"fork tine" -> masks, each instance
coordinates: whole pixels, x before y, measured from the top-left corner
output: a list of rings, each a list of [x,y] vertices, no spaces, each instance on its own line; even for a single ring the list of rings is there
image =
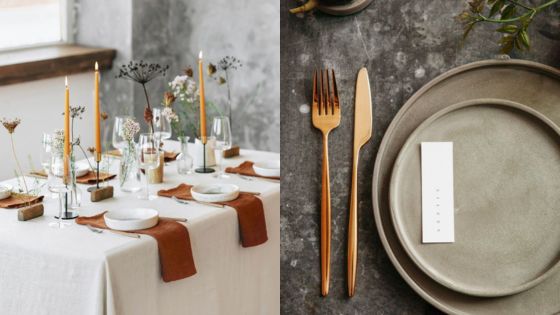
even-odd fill
[[[330,83],[329,77],[329,73],[328,69],[325,70],[326,78],[326,89],[327,87],[326,94],[326,101],[327,99],[326,106],[326,113],[329,114],[333,114],[333,110],[332,103]]]
[[[331,69],[332,73],[333,91],[333,109],[336,110],[340,110],[339,98],[338,93],[337,86],[334,69]]]
[[[317,70],[314,71],[313,82],[313,98],[312,107],[312,111],[319,111],[318,106],[317,81]]]
[[[324,84],[323,69],[320,69],[320,73],[319,71],[320,77],[320,94],[319,92],[320,100],[320,104],[319,102],[320,108],[319,114],[325,114],[325,103]]]

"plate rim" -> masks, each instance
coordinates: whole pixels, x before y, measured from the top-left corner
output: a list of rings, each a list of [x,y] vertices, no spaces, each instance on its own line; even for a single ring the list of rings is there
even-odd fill
[[[421,123],[409,136],[403,145],[397,156],[390,176],[389,195],[389,208],[394,229],[401,244],[412,261],[425,273],[435,281],[448,288],[464,294],[480,297],[499,297],[511,295],[525,291],[534,287],[549,277],[559,269],[560,265],[560,253],[553,265],[546,269],[546,271],[530,281],[508,290],[490,292],[464,289],[440,277],[429,268],[428,268],[413,254],[413,250],[405,239],[402,224],[399,228],[400,217],[396,216],[396,197],[397,191],[395,178],[398,172],[399,166],[404,160],[404,151],[410,147],[418,135],[433,122],[455,111],[474,106],[497,106],[515,109],[526,113],[536,118],[554,131],[558,140],[560,140],[560,128],[552,121],[544,115],[533,109],[521,103],[503,99],[491,98],[478,98],[467,100],[450,105],[436,112]]]
[[[378,151],[375,158],[372,182],[372,199],[373,211],[376,229],[384,250],[392,264],[400,275],[411,288],[422,298],[429,303],[443,312],[455,314],[462,314],[466,312],[441,302],[427,292],[409,275],[396,256],[386,236],[383,224],[380,207],[380,201],[377,190],[381,172],[380,165],[389,142],[395,129],[397,124],[401,121],[403,116],[417,100],[434,86],[455,75],[472,70],[488,67],[507,66],[515,66],[529,68],[536,72],[537,70],[544,74],[555,77],[560,81],[560,71],[552,67],[536,62],[518,59],[488,59],[477,61],[456,67],[445,72],[437,76],[424,85],[409,98],[397,112],[384,132]]]

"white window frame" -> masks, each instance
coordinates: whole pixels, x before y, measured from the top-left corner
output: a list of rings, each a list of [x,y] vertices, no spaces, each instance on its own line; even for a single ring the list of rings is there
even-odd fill
[[[17,46],[14,47],[0,48],[0,52],[18,51],[19,50],[31,48],[38,48],[56,45],[69,44],[74,43],[74,36],[73,32],[75,15],[74,8],[74,0],[60,0],[60,13],[61,21],[60,25],[61,29],[61,40],[59,41],[48,42]]]

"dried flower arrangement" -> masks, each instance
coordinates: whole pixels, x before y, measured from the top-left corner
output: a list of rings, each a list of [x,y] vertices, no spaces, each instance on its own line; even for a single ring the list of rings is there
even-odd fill
[[[129,169],[134,161],[135,157],[135,147],[134,138],[136,134],[140,131],[140,126],[137,122],[130,118],[127,118],[123,124],[123,134],[124,138],[127,142],[127,148],[130,154],[126,154],[122,157],[124,159],[120,165],[121,169],[119,178],[121,185],[127,181],[127,177],[129,173]]]
[[[13,137],[13,134],[18,125],[22,122],[19,118],[11,119],[4,118],[0,120],[0,121],[4,127],[5,127],[8,132],[10,136],[12,150],[13,156],[19,173],[18,177],[16,171],[16,178],[19,178],[20,175],[23,180],[24,187],[25,189],[25,193],[28,194],[29,192],[27,185],[22,168],[16,154],[15,145]]]
[[[91,170],[95,171],[93,166],[87,156],[86,152],[81,145],[80,136],[75,137],[74,126],[74,121],[77,119],[82,120],[84,114],[86,110],[85,106],[70,106],[70,122],[71,126],[70,131],[71,156],[73,156],[75,146],[79,148],[83,154],[87,161]],[[61,114],[64,115],[64,113]]]
[[[165,76],[166,72],[169,68],[169,65],[164,66],[154,63],[147,63],[143,60],[137,61],[131,61],[127,64],[122,64],[116,77],[118,78],[130,80],[141,84],[145,95],[147,104],[144,113],[144,118],[146,122],[150,127],[152,132],[154,131],[153,122],[153,115],[146,86],[147,83],[160,76]]]
[[[558,3],[560,0],[549,0],[540,5],[536,6],[535,5],[523,3],[527,1],[501,0],[467,0],[468,8],[457,16],[458,20],[464,25],[464,34],[463,39],[464,41],[476,25],[484,23],[491,23],[499,26],[495,31],[503,35],[498,43],[501,47],[501,52],[508,54],[514,49],[523,50],[530,49],[530,40],[528,30],[529,27],[537,15],[547,9],[559,9]]]
[[[208,75],[213,78],[220,85],[225,84],[227,88],[228,112],[228,116],[231,124],[232,119],[231,114],[232,109],[231,90],[230,80],[231,72],[237,70],[243,66],[240,60],[233,56],[225,56],[218,62],[217,67],[210,63],[208,66]],[[219,75],[218,71],[221,72],[222,75]]]
[[[189,67],[184,70],[184,74],[176,76],[173,81],[168,83],[169,90],[164,93],[163,99],[161,104],[165,107],[163,111],[164,115],[170,120],[174,134],[178,136],[185,136],[185,130],[190,129],[193,135],[197,136],[199,123],[198,118],[199,112],[198,95],[199,93],[197,84],[193,77],[193,69]],[[213,115],[220,114],[219,109],[211,102],[207,100],[206,104],[209,110],[208,115]],[[177,105],[174,109],[173,104]]]

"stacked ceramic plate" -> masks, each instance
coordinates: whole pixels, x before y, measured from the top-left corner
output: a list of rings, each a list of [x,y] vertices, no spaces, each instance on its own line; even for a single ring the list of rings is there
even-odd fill
[[[400,110],[384,136],[376,161],[373,179],[374,216],[382,242],[395,267],[412,288],[428,301],[445,312],[455,314],[555,314],[560,312],[560,131],[560,71],[537,63],[517,60],[489,60],[462,66],[439,76],[416,93]],[[420,143],[429,141],[453,141],[455,218],[455,243],[423,244],[421,237],[421,184]]]

